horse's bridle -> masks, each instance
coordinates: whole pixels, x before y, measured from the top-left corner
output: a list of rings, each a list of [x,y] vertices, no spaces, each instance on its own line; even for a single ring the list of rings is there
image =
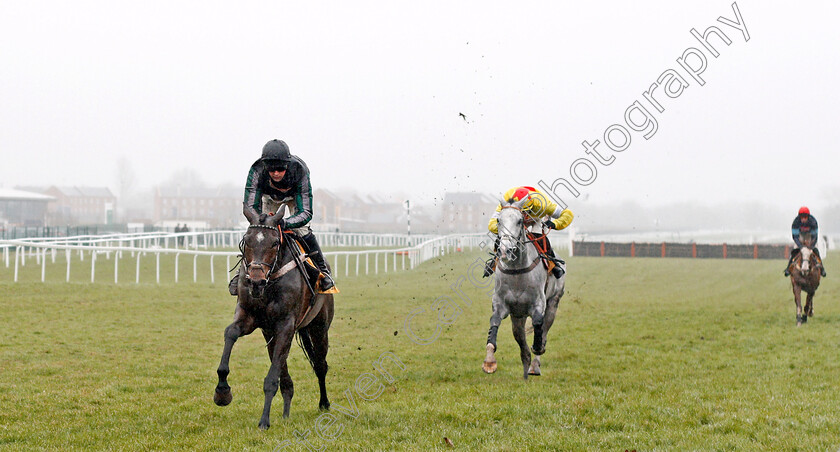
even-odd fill
[[[502,206],[502,209],[511,208],[518,210],[523,215],[523,225],[520,231],[520,237],[514,237],[508,233],[504,238],[501,232],[499,233],[500,241],[505,238],[516,239],[517,243],[525,244],[534,240],[527,240],[527,234],[525,234],[525,220],[526,212],[519,207],[512,205]],[[509,274],[521,274],[529,272],[535,268],[540,259],[539,252],[536,258],[528,267],[526,267],[519,269],[506,269],[499,265],[499,269],[502,273]]]
[[[257,261],[248,262],[245,257],[244,248],[244,236],[240,246],[240,251],[242,255],[243,264],[244,264],[246,272],[246,278],[250,279],[248,275],[249,270],[253,267],[259,266],[262,269],[268,268],[269,271],[265,272],[267,282],[271,280],[271,276],[275,271],[280,255],[280,249],[283,243],[283,239],[284,233],[275,227],[264,225],[250,225],[247,229],[257,228],[274,230],[279,232],[279,241],[275,255],[274,261],[269,265],[268,263]]]

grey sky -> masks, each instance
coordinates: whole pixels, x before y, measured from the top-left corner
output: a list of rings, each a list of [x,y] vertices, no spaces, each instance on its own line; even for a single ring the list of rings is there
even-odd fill
[[[720,15],[734,20],[732,1],[672,2],[356,2],[4,2],[0,8],[0,138],[2,186],[52,184],[117,185],[117,160],[124,155],[131,163],[141,187],[152,187],[182,168],[195,168],[208,183],[242,184],[248,168],[268,139],[281,138],[310,165],[314,186],[403,193],[427,202],[447,191],[501,192],[512,186],[569,177],[569,164],[586,155],[580,141],[600,139],[608,125],[623,122],[624,111],[667,69],[680,69],[676,60],[687,47],[701,47],[688,31],[716,25],[733,41],[728,47],[712,38],[721,56],[709,58],[703,87],[691,80],[682,96],[664,101],[657,132],[649,141],[633,131],[631,146],[609,166],[598,166],[598,178],[569,203],[574,209],[586,195],[594,202],[634,200],[646,205],[688,200],[709,203],[748,199],[797,208],[801,203],[827,207],[830,201],[819,187],[833,186],[840,161],[835,138],[840,73],[836,21],[840,8],[836,2],[776,2],[742,0],[737,3],[751,38],[746,43],[740,31],[715,21]]]

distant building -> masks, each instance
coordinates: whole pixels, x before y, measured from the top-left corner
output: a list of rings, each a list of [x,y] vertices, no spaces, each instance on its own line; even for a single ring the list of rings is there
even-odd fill
[[[117,200],[108,187],[69,186],[50,186],[46,187],[18,187],[18,189],[42,194],[55,198],[48,204],[46,222],[49,225],[76,225],[111,224],[115,222],[115,215]]]
[[[0,188],[0,228],[5,228],[11,226],[44,226],[47,215],[48,203],[56,200],[52,197],[39,193],[14,189],[8,189]]]
[[[242,213],[243,205],[243,191],[232,187],[211,189],[171,187],[159,187],[155,190],[154,199],[153,218],[156,223],[166,223],[186,221],[194,222],[199,221],[204,222],[212,227],[227,228],[235,226],[245,219]]]
[[[364,230],[364,226],[369,209],[364,200],[355,194],[338,192],[319,188],[313,191],[313,227],[322,230],[347,232]]]
[[[475,192],[456,192],[444,194],[442,213],[442,231],[447,233],[462,232],[481,232],[486,231],[488,223],[499,202],[498,200],[489,195]]]

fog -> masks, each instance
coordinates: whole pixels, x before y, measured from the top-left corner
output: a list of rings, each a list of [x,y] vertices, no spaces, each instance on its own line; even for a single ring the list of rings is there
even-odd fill
[[[666,2],[538,2],[514,5],[508,2],[247,2],[81,2],[5,2],[0,10],[0,145],[0,185],[107,185],[117,194],[129,195],[170,183],[240,186],[266,140],[282,138],[310,167],[314,187],[409,197],[419,203],[435,203],[447,192],[501,193],[510,187],[567,179],[577,159],[588,158],[598,175],[578,165],[577,198],[561,187],[562,198],[579,217],[630,224],[654,221],[652,209],[676,205],[713,223],[733,217],[723,207],[744,203],[757,206],[743,222],[772,221],[787,226],[799,205],[810,205],[816,214],[836,206],[838,155],[835,137],[840,73],[835,25],[840,8],[836,2],[736,2],[745,31],[717,19],[737,20],[731,1]],[[629,129],[624,111],[638,100],[657,121],[656,132],[630,130],[631,144],[621,152],[606,148],[604,133],[614,123]],[[643,95],[670,68],[688,82],[678,97],[657,96],[663,111],[658,111]],[[688,48],[697,48],[707,59],[702,85],[677,62]],[[703,32],[714,25],[732,42],[728,46],[715,35],[707,39],[719,54],[716,58],[689,31]],[[603,164],[581,146],[600,139]]]

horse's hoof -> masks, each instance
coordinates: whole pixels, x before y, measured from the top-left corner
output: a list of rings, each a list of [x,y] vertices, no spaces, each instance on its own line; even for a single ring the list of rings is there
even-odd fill
[[[541,375],[540,370],[529,370],[528,375],[539,376]]]
[[[801,323],[807,323],[808,317],[805,315],[803,315],[801,319]]]
[[[329,411],[330,409],[330,403],[325,403],[327,404],[319,404],[319,410],[322,411]]]
[[[217,387],[214,396],[214,401],[216,405],[221,406],[226,406],[230,404],[232,400],[232,393],[229,387],[227,388],[221,389]]]
[[[540,349],[537,349],[532,346],[531,349],[532,353],[539,356],[545,353],[545,347],[540,347]]]
[[[497,369],[497,362],[484,362],[482,366],[483,371],[488,374],[490,374],[494,373]]]
[[[264,431],[269,429],[270,427],[270,423],[266,422],[267,423],[260,422],[259,426],[258,427],[259,429]]]

